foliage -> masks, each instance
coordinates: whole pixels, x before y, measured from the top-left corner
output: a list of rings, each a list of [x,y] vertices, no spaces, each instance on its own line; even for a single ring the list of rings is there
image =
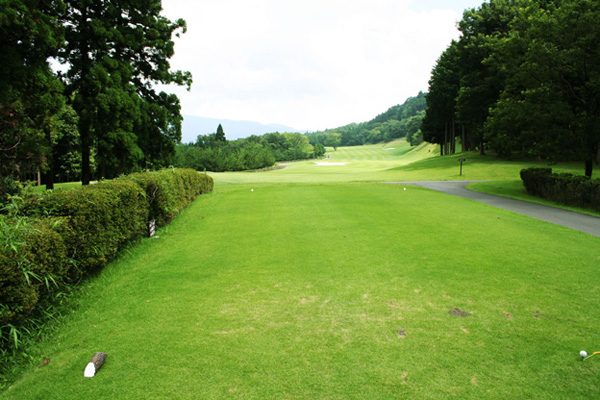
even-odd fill
[[[489,60],[508,72],[508,81],[488,123],[488,136],[493,144],[507,154],[520,153],[525,149],[533,155],[549,159],[577,159],[585,162],[587,176],[591,176],[593,163],[597,158],[600,147],[600,113],[598,94],[600,83],[600,51],[597,44],[600,39],[600,30],[596,22],[600,16],[600,5],[594,1],[554,1],[547,4],[532,3],[513,20],[511,36],[497,44],[497,56]]]
[[[427,109],[423,118],[421,129],[423,133],[423,139],[430,143],[440,144],[442,155],[448,152],[447,144],[455,134],[455,117],[454,113],[456,106],[456,100],[460,87],[459,80],[458,43],[453,41],[449,47],[444,51],[438,60],[432,72],[432,76],[429,82],[429,91],[426,98],[427,104]]]
[[[56,228],[63,238],[68,250],[67,256],[73,261],[68,273],[72,280],[77,281],[82,277],[94,272],[105,263],[116,255],[119,249],[132,239],[146,232],[148,209],[143,190],[135,183],[124,178],[112,181],[104,181],[94,185],[81,187],[76,190],[51,192],[38,199],[34,199],[25,204],[24,210],[27,214],[39,217],[60,217],[65,219],[65,223]]]
[[[386,142],[405,137],[415,146],[420,143],[420,124],[426,105],[425,94],[421,92],[416,96],[408,98],[403,104],[394,106],[366,123],[354,123],[338,128],[307,134],[311,144],[319,143],[332,147],[336,150],[338,146],[353,146]]]
[[[552,168],[531,168],[522,170],[520,175],[526,189],[529,194],[570,206],[589,208],[600,212],[600,179],[593,180],[586,176],[578,176],[567,173],[552,173]]]
[[[428,98],[428,109],[423,122],[424,137],[428,142],[443,144],[442,151],[447,150],[447,143],[454,145],[456,136],[460,136],[464,149],[470,149],[475,142],[482,153],[486,147],[490,147],[503,157],[524,155],[549,160],[578,160],[584,162],[587,176],[592,176],[593,161],[598,162],[600,154],[600,110],[597,93],[600,86],[600,54],[597,44],[600,40],[600,29],[596,21],[600,18],[600,6],[597,1],[543,0],[530,1],[514,0],[492,0],[483,4],[478,8],[465,11],[459,26],[462,36],[444,52],[433,69]]]
[[[7,362],[4,358],[18,351],[22,333],[42,318],[59,294],[99,270],[105,263],[114,258],[123,247],[134,239],[147,233],[149,218],[155,218],[161,225],[165,224],[200,194],[212,191],[213,187],[212,177],[190,170],[169,170],[135,174],[135,175],[67,191],[48,192],[40,197],[28,197],[24,204],[20,197],[13,197],[5,209],[6,214],[0,214],[0,361]]]
[[[67,22],[66,45],[60,53],[60,58],[71,66],[64,76],[68,93],[74,93],[72,104],[78,114],[82,148],[82,182],[88,185],[90,178],[90,153],[93,143],[97,143],[99,176],[113,177],[132,170],[157,157],[143,153],[142,146],[146,151],[161,150],[169,151],[169,147],[141,145],[140,138],[161,143],[164,135],[171,140],[180,139],[180,125],[179,104],[177,98],[163,93],[157,94],[152,87],[154,83],[191,85],[190,73],[178,71],[171,73],[169,59],[174,54],[172,36],[174,32],[185,29],[185,21],[172,22],[160,15],[161,9],[160,0],[131,3],[114,0],[90,3],[83,0],[69,0],[65,18]],[[154,119],[148,119],[147,114],[156,112],[161,114],[154,126]],[[133,132],[136,127],[141,129],[144,135],[139,137]]]
[[[149,206],[149,210],[148,219],[156,221],[157,225],[164,225],[171,221],[179,212],[200,194],[211,192],[213,188],[213,181],[211,177],[197,172],[191,169],[178,170],[167,169],[158,171],[139,173],[129,175],[127,179],[134,181],[143,189],[146,194],[146,201]]]
[[[54,115],[61,109],[64,102],[61,83],[53,74],[48,63],[49,58],[55,56],[62,39],[62,31],[58,17],[63,8],[62,0],[50,2],[34,0],[20,1],[6,0],[1,3],[0,24],[0,52],[2,59],[0,66],[0,177],[9,177],[25,179],[29,174],[48,168],[50,141]]]
[[[298,133],[268,133],[262,136],[253,136],[228,142],[220,124],[216,133],[209,135],[199,135],[195,144],[181,144],[177,146],[177,154],[175,165],[184,168],[192,168],[199,171],[206,170],[216,172],[253,170],[271,167],[277,161],[303,160],[322,156],[325,152],[323,144],[318,148],[310,144],[308,136]]]
[[[154,90],[155,84],[191,85],[191,75],[187,72],[170,70],[169,59],[175,54],[172,36],[186,30],[185,20],[173,22],[162,16],[161,0],[130,2],[119,0],[104,0],[92,2],[87,0],[27,1],[3,0],[0,18],[0,53],[4,56],[0,71],[0,177],[10,176],[23,179],[40,172],[45,174],[44,180],[48,189],[52,189],[55,179],[72,179],[76,168],[84,184],[89,184],[92,175],[111,178],[136,170],[149,167],[157,169],[172,164],[176,145],[181,137],[180,105],[177,96]],[[49,66],[50,59],[58,60],[66,66],[63,71],[56,73]]]

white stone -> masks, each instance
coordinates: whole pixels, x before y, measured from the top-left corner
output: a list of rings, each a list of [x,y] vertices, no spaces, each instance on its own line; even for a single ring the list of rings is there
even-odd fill
[[[96,372],[94,363],[91,362],[87,364],[87,365],[84,372],[84,377],[94,377],[94,376]]]

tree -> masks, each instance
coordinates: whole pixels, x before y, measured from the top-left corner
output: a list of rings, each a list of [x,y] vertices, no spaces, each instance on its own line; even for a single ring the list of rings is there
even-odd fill
[[[458,44],[461,69],[460,78],[460,87],[456,102],[456,113],[458,122],[466,129],[470,139],[478,144],[481,154],[484,154],[484,124],[489,115],[489,110],[497,102],[504,85],[505,76],[502,69],[497,68],[485,62],[494,50],[493,43],[499,38],[508,36],[511,24],[520,9],[521,0],[492,0],[488,3],[484,2],[478,9],[467,10],[459,24],[462,36]]]
[[[341,145],[342,139],[342,134],[338,132],[332,132],[327,134],[326,140],[324,144],[327,146],[335,148],[334,149],[334,151],[337,151],[337,148]]]
[[[288,149],[288,160],[296,160],[307,159],[311,157],[314,153],[314,149],[305,135],[298,133],[283,133]]]
[[[427,109],[422,121],[421,128],[424,140],[430,143],[440,144],[440,149],[442,156],[447,150],[450,137],[454,138],[454,127],[456,103],[460,87],[460,61],[459,46],[456,41],[452,41],[450,45],[441,55],[432,71],[432,76],[429,82],[429,91],[426,97],[427,103]]]
[[[494,61],[511,73],[499,103],[492,112],[492,117],[487,126],[489,135],[495,140],[495,144],[507,153],[526,148],[534,155],[548,159],[578,159],[584,162],[586,175],[591,177],[594,163],[600,148],[600,35],[597,22],[600,17],[600,3],[590,0],[572,1],[558,0],[554,2],[534,3],[525,8],[514,23],[513,34],[498,46],[498,56]]]
[[[80,176],[81,166],[80,141],[79,134],[77,127],[78,123],[78,116],[70,106],[66,105],[60,113],[55,128],[55,133],[52,143],[52,154],[56,177],[59,182],[69,182],[78,180]]]
[[[174,55],[173,33],[181,30],[185,33],[185,23],[182,19],[172,22],[161,15],[161,0],[136,1],[112,0],[66,0],[67,10],[64,16],[66,45],[59,54],[62,62],[68,64],[68,71],[62,77],[67,86],[66,95],[73,98],[72,106],[78,112],[82,159],[82,184],[89,184],[91,174],[90,165],[91,148],[96,148],[101,172],[111,175],[129,170],[136,164],[144,161],[144,155],[133,130],[137,120],[140,126],[149,127],[140,114],[148,110],[147,103],[167,107],[161,100],[164,96],[155,92],[153,85],[159,83],[166,84],[191,85],[191,76],[188,72],[170,71],[169,59]],[[177,129],[176,117],[170,116],[157,133],[168,133],[170,123],[175,122],[172,128]],[[171,108],[171,114],[178,111]]]
[[[406,139],[410,144],[411,146],[415,146],[421,143],[423,140],[420,130],[422,123],[424,112],[421,112],[416,115],[412,117],[407,121],[406,126]]]
[[[326,152],[326,150],[322,143],[316,143],[314,146],[314,154],[315,158],[320,158],[324,156]]]
[[[216,134],[215,137],[215,141],[220,142],[226,142],[226,138],[221,124],[219,124],[217,128]]]
[[[1,5],[2,13],[0,20],[0,52],[2,59],[0,66],[0,177],[6,176],[17,177],[42,169],[48,169],[51,148],[50,139],[55,116],[62,107],[62,88],[49,67],[48,59],[54,56],[63,39],[61,27],[58,18],[64,4],[60,1],[51,2],[32,0],[4,0]]]

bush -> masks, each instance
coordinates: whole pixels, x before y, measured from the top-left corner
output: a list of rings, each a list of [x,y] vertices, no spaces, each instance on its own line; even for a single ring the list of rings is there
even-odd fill
[[[530,168],[528,169],[523,169],[520,174],[527,192],[532,195],[567,205],[593,209],[600,212],[600,179],[591,180],[588,176],[578,176],[566,173],[557,174],[552,172],[551,168]]]
[[[159,226],[164,225],[169,222],[188,204],[196,198],[199,194],[212,192],[214,183],[212,177],[206,175],[202,175],[192,169],[163,170],[151,172],[132,174],[126,178],[137,183],[145,191],[149,210],[149,220],[155,220]]]
[[[122,246],[134,238],[147,232],[148,207],[143,190],[134,182],[124,179],[118,179],[67,191],[56,191],[27,203],[25,211],[38,217],[62,217],[64,222],[56,228],[63,239],[68,250],[67,256],[72,262],[68,272],[70,280],[77,280],[94,271],[116,255]]]
[[[31,222],[28,218],[21,217],[7,222],[3,217],[0,221],[1,228],[0,237],[3,245],[0,252],[0,327],[4,326],[9,323],[15,325],[22,324],[38,304],[48,301],[51,297],[53,291],[61,286],[68,269],[68,262],[66,246],[60,235],[55,228],[62,223],[62,219],[45,219]]]
[[[18,343],[16,331],[31,323],[48,308],[53,298],[60,290],[77,284],[84,278],[98,270],[108,261],[116,256],[119,250],[133,239],[147,234],[149,218],[154,218],[162,224],[167,223],[199,194],[213,191],[213,178],[191,170],[165,170],[138,174],[71,190],[51,192],[24,200],[14,197],[6,215],[0,214],[0,361],[9,348],[16,349]]]

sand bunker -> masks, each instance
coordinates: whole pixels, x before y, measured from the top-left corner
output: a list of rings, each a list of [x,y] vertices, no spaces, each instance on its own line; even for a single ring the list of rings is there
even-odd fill
[[[345,165],[348,163],[344,162],[335,163],[329,162],[316,162],[316,165],[321,166],[338,166]]]

